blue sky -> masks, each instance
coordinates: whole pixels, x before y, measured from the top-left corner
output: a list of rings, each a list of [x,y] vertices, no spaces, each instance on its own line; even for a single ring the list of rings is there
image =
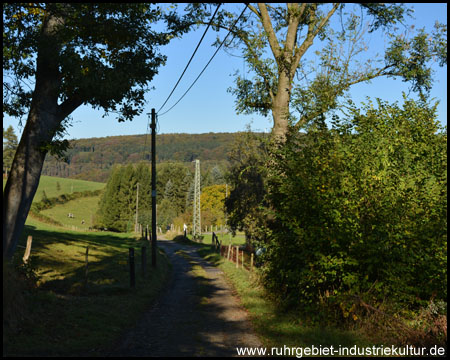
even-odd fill
[[[158,133],[196,133],[219,132],[235,132],[244,130],[249,123],[253,130],[269,132],[272,126],[272,118],[255,115],[236,115],[234,104],[234,96],[226,91],[233,85],[233,75],[236,70],[244,71],[247,67],[241,58],[230,56],[221,49],[196,84],[177,106],[159,119]],[[167,57],[167,64],[161,68],[150,85],[154,87],[147,95],[147,113],[153,108],[159,109],[169,94],[181,74],[204,31],[204,27],[185,35],[180,39],[175,39],[168,45],[160,49]],[[112,115],[102,118],[103,112],[94,110],[87,106],[82,106],[72,113],[72,126],[68,128],[68,139],[140,134],[146,134],[148,116],[144,115],[135,118],[132,122],[118,123]],[[401,104],[401,91],[408,92],[408,85],[399,80],[385,79],[379,78],[368,84],[359,84],[351,89],[351,94],[355,102],[364,101],[366,96],[378,97],[391,102],[398,100]],[[210,45],[215,41],[217,34],[210,29],[185,75],[161,113],[169,109],[184,93],[206,64],[216,49]],[[409,20],[407,24],[414,24],[416,29],[424,27],[426,31],[431,31],[435,21],[447,24],[447,5],[442,3],[427,4],[410,4],[415,10],[415,20]],[[447,125],[447,67],[439,68],[436,64],[435,82],[431,95],[441,101],[438,110],[438,117],[443,125]],[[382,49],[386,41],[381,37],[373,35],[370,40],[370,47]],[[8,118],[4,118],[4,128],[12,124],[17,134],[21,135],[22,130],[18,125],[18,120]],[[225,9],[235,9],[240,12],[244,4],[224,4]]]

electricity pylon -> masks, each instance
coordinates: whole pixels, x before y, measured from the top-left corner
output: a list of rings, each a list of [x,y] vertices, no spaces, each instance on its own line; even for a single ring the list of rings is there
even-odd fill
[[[201,235],[201,221],[200,198],[200,161],[195,159],[195,167],[194,190],[194,202],[193,225],[193,234],[194,238],[195,238]]]

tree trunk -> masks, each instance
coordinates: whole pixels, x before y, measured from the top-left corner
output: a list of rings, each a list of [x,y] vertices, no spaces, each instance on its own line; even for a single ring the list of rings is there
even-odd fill
[[[27,121],[12,164],[4,192],[3,201],[3,257],[9,259],[13,256],[39,183],[40,177],[47,150],[42,150],[42,146],[50,142],[53,138],[57,129],[66,115],[61,112],[58,106],[58,92],[60,84],[60,77],[58,63],[59,47],[58,42],[54,37],[57,26],[61,24],[61,19],[50,15],[44,20],[38,51],[36,73],[36,84]]]
[[[272,133],[273,138],[278,142],[283,143],[285,142],[289,124],[289,106],[291,87],[291,83],[288,77],[284,74],[279,74],[279,80],[277,94],[275,95],[272,107],[272,112],[274,124],[273,126]]]

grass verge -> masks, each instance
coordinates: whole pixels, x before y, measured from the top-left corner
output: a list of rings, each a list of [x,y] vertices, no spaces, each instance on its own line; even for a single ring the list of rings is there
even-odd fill
[[[3,282],[4,317],[3,328],[3,356],[98,356],[106,354],[125,331],[130,328],[138,321],[139,317],[157,296],[166,282],[170,273],[170,266],[167,258],[162,251],[157,254],[157,269],[152,269],[149,244],[138,241],[129,234],[103,233],[82,233],[59,230],[29,219],[20,245],[24,247],[27,235],[33,236],[31,264],[39,278],[36,288],[24,292],[22,286],[15,289],[14,282]],[[130,287],[128,256],[128,247],[135,247],[136,279],[135,289]],[[147,245],[147,271],[144,277],[141,273],[141,245]],[[87,284],[85,260],[87,246],[89,246]],[[20,299],[20,308],[13,307],[15,297]],[[17,256],[22,257],[23,248],[18,248]],[[5,327],[5,317],[9,319]],[[5,297],[9,305],[5,306]]]

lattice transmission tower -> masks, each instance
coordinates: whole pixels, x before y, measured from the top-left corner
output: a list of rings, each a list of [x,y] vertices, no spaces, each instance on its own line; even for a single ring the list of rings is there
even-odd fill
[[[201,235],[201,221],[200,198],[200,161],[195,159],[195,167],[194,190],[194,202],[193,225],[193,234],[194,238]]]

